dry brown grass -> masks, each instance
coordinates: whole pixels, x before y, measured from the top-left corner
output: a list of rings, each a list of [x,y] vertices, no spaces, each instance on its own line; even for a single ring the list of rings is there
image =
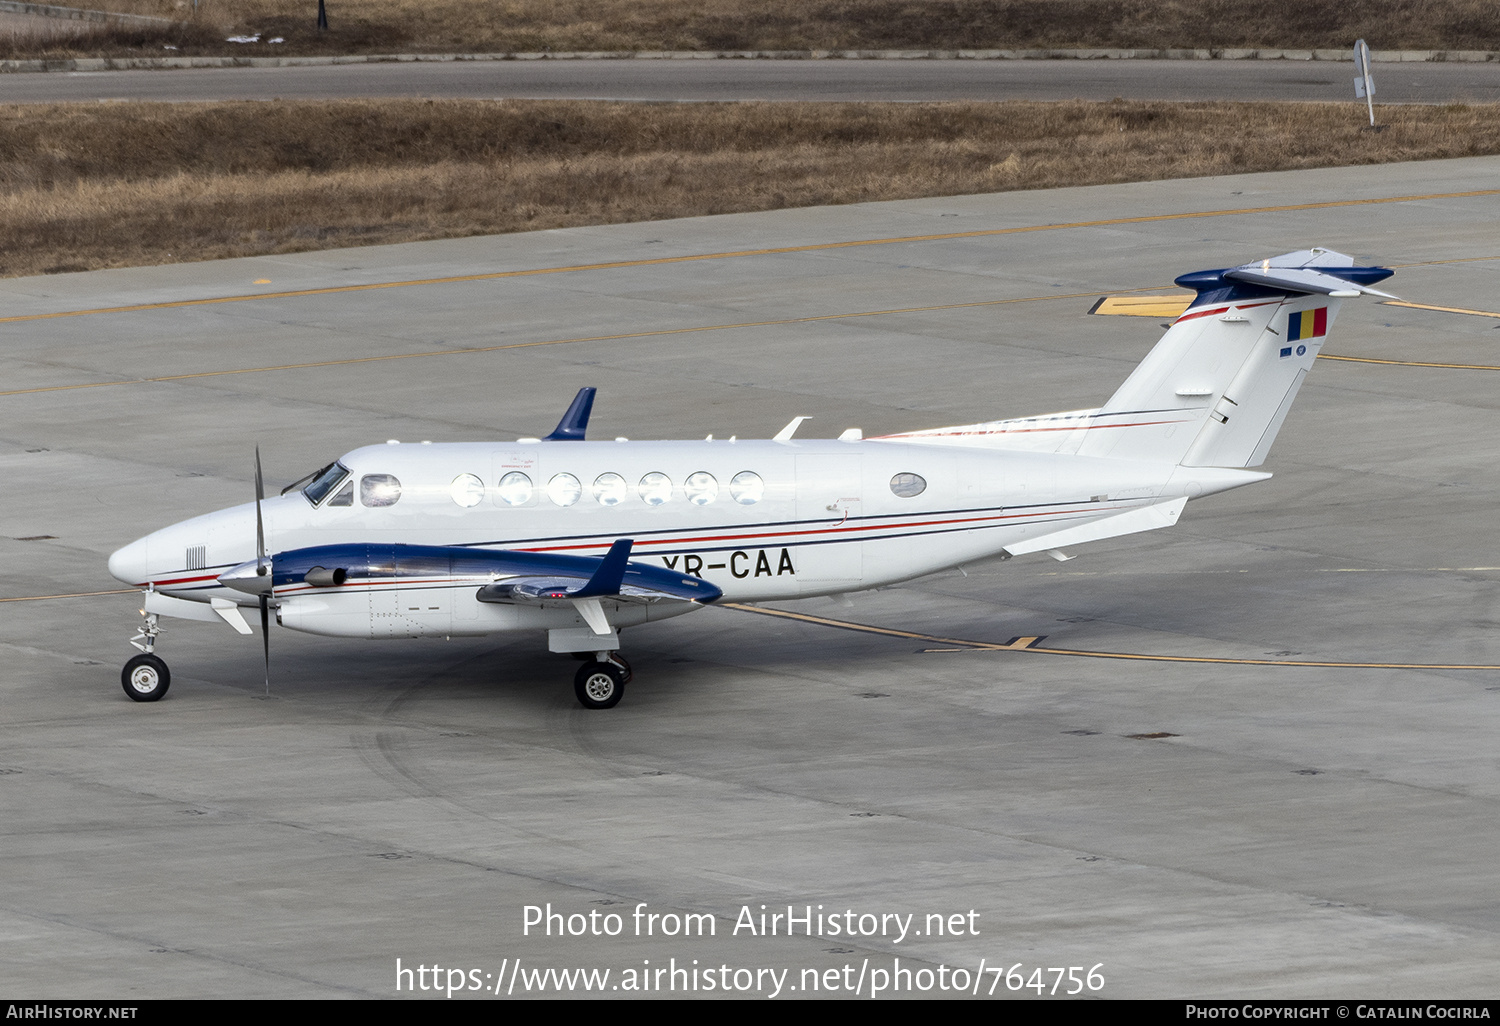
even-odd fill
[[[391,0],[327,0],[331,32],[315,32],[316,3],[309,0],[203,0],[195,14],[187,0],[91,0],[90,7],[190,19],[193,30],[177,39],[101,32],[82,42],[36,43],[0,56],[161,54],[162,45],[177,45],[186,53],[258,54],[416,52],[498,52],[587,50],[902,49],[1123,47],[1128,48],[1347,48],[1360,36],[1377,49],[1500,50],[1500,6],[1490,0],[977,0]],[[235,45],[223,40],[232,31],[284,37],[283,44]]]
[[[330,103],[123,104],[106,106],[27,106],[0,109],[0,274],[6,276],[811,205],[1500,153],[1500,106],[1398,107],[1381,110],[1385,133],[1360,132],[1363,108],[1353,104],[1008,103],[639,105],[574,101],[355,101]]]

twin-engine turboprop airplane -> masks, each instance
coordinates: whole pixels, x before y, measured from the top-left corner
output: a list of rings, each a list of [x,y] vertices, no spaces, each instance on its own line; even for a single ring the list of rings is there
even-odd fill
[[[283,627],[323,635],[366,638],[471,636],[518,630],[547,631],[550,650],[586,658],[575,678],[576,697],[589,709],[618,703],[632,671],[618,653],[620,630],[691,611],[721,598],[747,602],[836,594],[887,585],[986,558],[1046,552],[1065,559],[1060,548],[1172,525],[1188,500],[1269,478],[1248,468],[1261,465],[1345,298],[1357,297],[1393,273],[1327,250],[1315,249],[1176,279],[1197,296],[1110,400],[1100,408],[868,438],[853,428],[833,440],[794,440],[800,417],[771,440],[584,441],[595,390],[582,389],[552,435],[510,443],[382,444],[356,449],[273,497],[264,498],[257,457],[257,501],[177,523],[118,550],[108,562],[113,576],[145,590],[144,623],[121,681],[131,699],[154,702],[169,689],[169,671],[154,650],[162,614],[223,623],[249,635],[242,609],[258,607],[264,639],[272,612]]]

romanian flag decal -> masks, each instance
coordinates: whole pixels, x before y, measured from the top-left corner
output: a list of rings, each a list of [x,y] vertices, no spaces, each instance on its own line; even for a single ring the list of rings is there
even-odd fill
[[[1295,341],[1324,336],[1327,330],[1327,307],[1323,307],[1289,314],[1287,341]]]

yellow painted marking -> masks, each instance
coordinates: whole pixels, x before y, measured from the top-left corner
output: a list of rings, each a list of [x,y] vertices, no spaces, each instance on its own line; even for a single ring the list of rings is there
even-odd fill
[[[1423,261],[1405,264],[1390,264],[1382,265],[1394,269],[1413,267],[1440,265],[1467,262],[1476,262],[1500,259],[1500,255]]]
[[[889,628],[880,628],[801,613],[744,604],[718,602],[720,607],[785,619],[865,633],[870,633],[899,638],[957,645],[967,649],[978,647],[1006,647],[957,639],[942,638],[922,633]],[[1034,643],[1037,638],[1023,639]]]
[[[1041,647],[1039,643],[1045,636],[1018,637],[1004,644],[948,638],[909,631],[878,627],[788,611],[736,603],[717,603],[727,608],[774,617],[858,632],[930,642],[948,647],[924,649],[924,653],[946,653],[968,651],[1010,651],[1073,657],[1141,661],[1298,667],[1428,670],[1498,670],[1500,664],[1391,663],[1341,661],[1279,660],[1223,657],[1156,655],[1154,654],[1073,650]]]
[[[284,299],[385,289],[497,280],[510,278],[639,267],[755,256],[778,255],[907,243],[955,240],[1037,232],[1220,217],[1500,195],[1500,189],[1417,195],[1152,215],[947,233],[823,243],[555,267],[287,291],[248,294],[116,307],[1,317],[0,324],[100,314],[169,309],[270,299]]]
[[[258,279],[253,282],[253,284],[271,284],[271,280],[267,279]]]
[[[1500,371],[1500,366],[1393,360],[1332,355],[1327,353],[1318,355],[1318,359],[1346,362],[1354,362],[1384,365],[1449,369],[1459,369],[1493,371]]]
[[[1500,570],[1500,566],[1472,566],[1468,567],[1397,567],[1329,568],[1298,568],[1295,573],[1415,573],[1449,572],[1462,573]],[[1123,572],[1111,571],[1043,571],[1033,575],[1047,577],[1081,577],[1120,576]],[[1250,574],[1251,569],[1196,570],[1175,569],[1168,571],[1172,576],[1201,575]],[[972,571],[973,574],[994,575],[1001,571]],[[1137,571],[1126,571],[1133,575]]]
[[[1166,296],[1111,296],[1102,300],[1089,313],[1099,315],[1116,315],[1161,318],[1174,318],[1183,313],[1194,299],[1194,295],[1170,295]]]
[[[1398,300],[1381,301],[1380,305],[1384,305],[1422,310],[1451,313],[1500,319],[1500,313],[1495,312],[1421,304]]]
[[[533,341],[490,346],[383,355],[291,364],[197,372],[144,378],[47,386],[1,391],[0,396],[173,381],[229,375],[306,369],[374,362],[476,354],[531,347],[605,341],[613,341],[681,334],[900,314],[1092,297],[1098,292],[1088,292],[890,309],[810,316],[784,319],[689,327],[608,335]]]
[[[8,602],[31,601],[74,598],[137,593],[140,589],[124,589],[66,594],[12,597],[0,597],[0,602]]]

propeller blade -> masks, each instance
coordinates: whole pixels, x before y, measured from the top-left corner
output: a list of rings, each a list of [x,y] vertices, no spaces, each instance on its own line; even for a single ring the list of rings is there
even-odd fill
[[[264,490],[262,466],[258,443],[255,448],[256,527],[257,531],[257,547],[256,570],[257,576],[265,576],[269,574],[270,569],[266,554],[262,504],[264,497]],[[269,588],[261,591],[259,595],[260,622],[263,642],[263,650],[266,697],[269,698]]]
[[[261,631],[262,629],[264,659],[266,696],[269,697],[269,602],[267,594],[262,594],[259,600]]]
[[[268,572],[264,564],[266,553],[262,512],[261,506],[264,496],[263,476],[259,448],[257,443],[255,450],[256,519],[257,537],[257,575],[263,576]],[[262,620],[264,625],[266,612],[263,598],[262,611]]]

